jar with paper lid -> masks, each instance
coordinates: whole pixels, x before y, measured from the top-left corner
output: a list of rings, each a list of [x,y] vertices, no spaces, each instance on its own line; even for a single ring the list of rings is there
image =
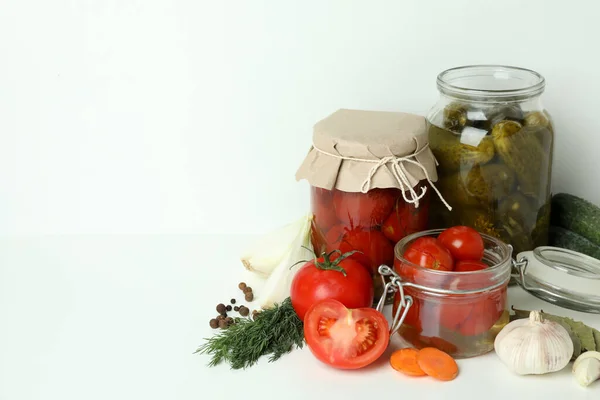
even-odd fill
[[[465,225],[500,239],[514,247],[515,254],[548,244],[554,135],[552,118],[544,106],[541,98],[545,88],[545,79],[537,72],[517,67],[494,65],[477,65],[454,68],[444,71],[437,76],[437,85],[440,95],[437,102],[427,115],[430,146],[439,164],[439,190],[451,206],[452,211],[433,203],[429,227],[433,229],[461,225]]]
[[[306,179],[310,185],[313,218],[311,230],[312,245],[316,254],[356,251],[350,256],[365,266],[373,276],[375,300],[379,299],[384,291],[377,273],[378,267],[383,264],[391,265],[394,258],[394,245],[406,235],[426,229],[431,189],[436,190],[434,183],[437,179],[435,160],[428,146],[427,128],[424,117],[406,113],[341,109],[315,124],[313,134],[313,145],[297,172],[296,179]]]

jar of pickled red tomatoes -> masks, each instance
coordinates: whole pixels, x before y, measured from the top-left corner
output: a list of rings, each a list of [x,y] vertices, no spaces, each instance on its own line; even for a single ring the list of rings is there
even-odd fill
[[[446,271],[430,269],[413,264],[405,259],[403,255],[408,246],[419,238],[427,236],[436,238],[443,230],[429,230],[407,236],[395,245],[395,257],[393,270],[385,265],[379,268],[381,276],[392,277],[384,290],[394,292],[392,333],[397,332],[415,348],[434,347],[446,352],[456,358],[466,358],[480,355],[493,350],[495,337],[509,321],[509,313],[507,299],[507,290],[511,274],[512,256],[512,247],[492,236],[481,234],[484,242],[484,255],[482,260],[489,268],[466,272]]]
[[[406,113],[353,110],[341,109],[315,125],[313,135],[313,145],[297,173],[296,179],[307,179],[311,187],[311,206],[313,217],[311,232],[312,245],[316,254],[355,252],[350,257],[361,263],[372,275],[376,302],[383,295],[383,286],[377,271],[381,264],[391,265],[394,259],[394,245],[407,235],[426,229],[428,217],[429,189],[435,187],[433,182],[437,179],[434,157],[428,146],[428,140],[426,120],[420,116]]]

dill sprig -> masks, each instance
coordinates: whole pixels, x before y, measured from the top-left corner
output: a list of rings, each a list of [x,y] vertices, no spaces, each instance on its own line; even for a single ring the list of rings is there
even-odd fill
[[[244,369],[255,364],[261,356],[269,355],[269,362],[275,361],[285,354],[290,352],[294,346],[301,349],[304,344],[303,324],[292,307],[291,300],[288,296],[281,304],[276,304],[271,308],[263,310],[252,319],[248,317],[244,318],[235,318],[235,323],[225,330],[208,339],[193,353],[208,354],[212,356],[209,364],[210,368],[224,362],[228,362],[232,369]]]

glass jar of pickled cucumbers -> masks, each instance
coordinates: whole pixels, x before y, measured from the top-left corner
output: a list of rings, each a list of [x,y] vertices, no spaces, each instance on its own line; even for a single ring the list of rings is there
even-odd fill
[[[427,115],[429,144],[439,164],[437,187],[453,209],[449,210],[435,198],[431,199],[429,228],[443,228],[458,225],[466,225],[512,245],[516,254],[547,244],[550,212],[551,185],[554,133],[551,117],[542,104],[541,97],[545,87],[545,79],[538,72],[516,67],[485,65],[459,67],[444,71],[436,78],[440,98]]]

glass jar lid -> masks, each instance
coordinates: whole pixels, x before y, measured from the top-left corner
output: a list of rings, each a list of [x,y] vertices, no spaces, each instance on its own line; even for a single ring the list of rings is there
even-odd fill
[[[532,251],[522,252],[517,255],[514,265],[518,273],[514,278],[523,289],[542,300],[573,310],[591,313],[600,313],[600,260],[591,257],[571,250],[547,246],[536,248]]]

